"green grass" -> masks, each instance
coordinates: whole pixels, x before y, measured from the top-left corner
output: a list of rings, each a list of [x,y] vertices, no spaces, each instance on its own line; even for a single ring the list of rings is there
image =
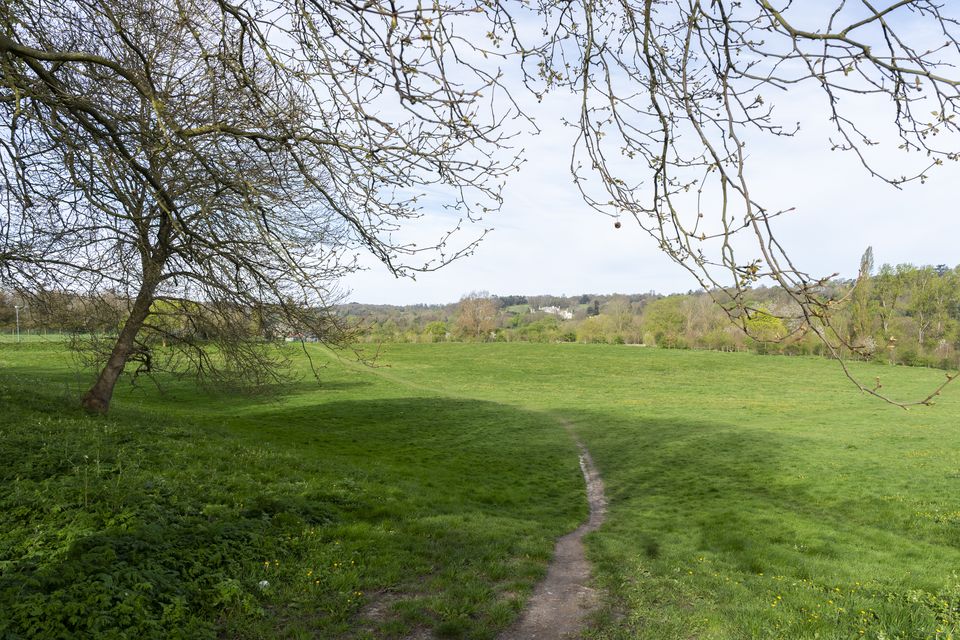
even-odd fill
[[[44,342],[67,342],[70,338],[70,334],[26,331],[23,331],[19,337],[12,331],[8,330],[0,331],[0,344],[16,344]]]
[[[508,313],[517,314],[523,314],[528,312],[531,308],[529,304],[518,304],[516,305],[512,305],[505,308]]]
[[[390,345],[374,371],[325,358],[322,388],[304,382],[282,398],[256,399],[202,395],[185,382],[166,381],[164,389],[124,387],[109,419],[91,419],[71,408],[85,381],[56,344],[0,345],[0,453],[5,461],[0,477],[0,637],[39,635],[24,624],[47,625],[47,637],[122,637],[126,634],[153,637],[401,637],[425,629],[443,637],[491,638],[512,620],[549,557],[553,539],[586,515],[574,446],[560,425],[570,421],[604,475],[610,507],[606,525],[588,538],[589,553],[610,602],[589,635],[598,638],[847,638],[947,640],[960,634],[960,388],[948,388],[937,407],[902,411],[858,394],[834,364],[825,360],[592,345],[486,344]],[[941,381],[944,372],[863,364],[857,371],[911,397]]]
[[[905,412],[860,395],[844,378],[836,365],[825,360],[584,345],[430,345],[392,347],[385,357],[395,375],[465,395],[568,416],[591,451],[605,479],[610,506],[608,521],[587,543],[601,583],[613,596],[613,604],[592,635],[603,638],[951,638],[960,632],[960,389],[951,388],[936,407]],[[908,396],[916,396],[942,380],[943,372],[864,365],[856,370]]]
[[[86,377],[70,370],[63,352],[48,345],[25,345],[0,349],[0,457],[5,461],[0,478],[0,637],[400,637],[424,628],[444,637],[490,638],[513,619],[549,558],[555,537],[575,526],[585,513],[575,449],[551,417],[493,403],[410,391],[371,373],[332,364],[323,371],[323,388],[305,384],[284,398],[264,400],[203,396],[185,383],[166,382],[162,396],[154,387],[123,388],[108,419],[88,418],[71,407]]]

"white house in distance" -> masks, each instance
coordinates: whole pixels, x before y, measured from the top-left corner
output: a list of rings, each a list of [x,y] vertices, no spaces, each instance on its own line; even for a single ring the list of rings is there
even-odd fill
[[[562,309],[556,306],[547,306],[545,307],[541,307],[537,310],[541,312],[557,316],[564,320],[568,320],[573,319],[574,315],[572,310],[566,309]]]

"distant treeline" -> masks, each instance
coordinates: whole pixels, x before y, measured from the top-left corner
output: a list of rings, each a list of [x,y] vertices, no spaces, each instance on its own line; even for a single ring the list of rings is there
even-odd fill
[[[372,342],[515,341],[630,344],[683,349],[703,349],[798,355],[831,355],[813,332],[797,331],[789,300],[783,289],[757,287],[750,291],[751,316],[737,324],[703,291],[667,296],[652,293],[626,295],[528,296],[519,295],[499,296],[477,291],[452,304],[403,306],[346,304],[336,308],[337,321],[351,327],[360,339]],[[855,281],[836,281],[823,289],[824,297],[841,301],[832,308],[833,328],[855,349],[842,351],[844,356],[899,364],[954,368],[960,364],[960,267],[887,265]],[[122,323],[119,311],[127,302],[121,295],[105,296],[92,300],[58,294],[44,298],[33,295],[27,302],[12,293],[0,290],[0,332],[13,333],[16,320],[16,306],[20,306],[20,324],[22,332],[52,331],[113,334]],[[304,336],[283,324],[269,308],[235,311],[249,326],[248,336],[272,339]],[[166,336],[190,335],[201,339],[208,332],[205,324],[194,318],[187,325],[173,307],[155,310],[156,322],[163,322]]]
[[[211,302],[201,303],[190,300],[165,299],[153,301],[144,329],[137,338],[141,341],[166,343],[186,339],[202,342],[224,334],[228,328],[232,338],[238,340],[277,340],[292,336],[304,336],[304,331],[290,326],[276,306],[251,307]],[[65,293],[61,291],[32,291],[24,295],[0,289],[0,333],[14,333],[19,315],[19,326],[22,334],[58,333],[108,336],[117,334],[125,322],[132,300],[117,291],[103,291],[94,296]]]
[[[728,317],[705,291],[663,297],[654,293],[628,295],[528,296],[497,296],[474,291],[455,304],[395,306],[350,304],[342,306],[341,313],[366,326],[365,339],[374,342],[504,341],[638,344],[668,348],[751,351],[795,355],[828,355],[828,350],[813,332],[795,332],[789,300],[781,288],[753,288],[748,306],[757,311],[744,320],[750,335]],[[863,276],[859,281],[839,281],[824,289],[824,296],[840,300],[833,313],[833,325],[854,350],[846,350],[842,355],[898,364],[957,368],[960,345],[960,267],[896,265],[884,265],[875,274]]]

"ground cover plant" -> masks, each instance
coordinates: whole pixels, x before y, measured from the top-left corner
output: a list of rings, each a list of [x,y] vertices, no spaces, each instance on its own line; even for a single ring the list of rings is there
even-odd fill
[[[606,483],[610,508],[604,528],[588,538],[589,553],[610,602],[590,633],[594,638],[956,638],[960,629],[960,436],[960,400],[949,389],[936,407],[905,412],[859,395],[831,362],[816,359],[651,349],[612,345],[452,344],[387,345],[376,370],[343,363],[312,345],[315,360],[326,363],[319,388],[306,381],[285,396],[267,400],[200,394],[184,383],[126,388],[110,418],[89,418],[71,408],[82,387],[62,347],[37,343],[0,349],[0,444],[4,458],[0,551],[0,635],[152,636],[311,637],[400,637],[423,630],[447,637],[492,637],[516,615],[531,584],[541,575],[555,536],[574,527],[586,513],[575,453],[564,423],[589,447]],[[860,372],[908,395],[927,390],[944,372],[862,363]]]
[[[197,393],[189,384],[165,380],[162,393],[152,386],[125,387],[113,416],[93,419],[73,407],[86,379],[72,370],[63,344],[4,345],[0,351],[0,557],[0,638],[399,637],[426,630],[443,637],[489,638],[511,621],[549,558],[555,537],[574,527],[586,512],[574,447],[551,417],[482,401],[460,400],[405,388],[375,375],[331,362],[323,371],[323,387],[307,383],[281,398],[257,399]]]

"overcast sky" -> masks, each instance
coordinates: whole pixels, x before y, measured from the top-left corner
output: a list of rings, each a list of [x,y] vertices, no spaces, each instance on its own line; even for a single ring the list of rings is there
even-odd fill
[[[570,149],[576,131],[560,126],[560,117],[577,112],[576,98],[565,94],[554,94],[538,107],[540,134],[523,138],[527,162],[506,186],[502,210],[484,220],[477,230],[490,226],[494,229],[473,254],[436,272],[420,274],[415,280],[394,278],[383,266],[368,261],[369,269],[350,276],[344,283],[352,302],[396,304],[455,302],[467,292],[482,290],[501,295],[661,292],[681,292],[698,287],[693,277],[658,251],[656,244],[628,219],[616,230],[611,219],[586,207],[569,176]],[[926,184],[913,183],[900,190],[867,176],[853,155],[830,151],[828,126],[819,111],[823,98],[811,90],[791,95],[790,102],[780,105],[779,114],[786,120],[802,120],[801,134],[789,141],[750,140],[751,158],[748,177],[762,198],[797,210],[779,220],[778,236],[801,268],[817,275],[855,276],[863,250],[872,245],[876,263],[959,264],[960,217],[956,213],[960,185],[960,163],[950,163],[938,169]],[[857,105],[853,115],[864,121],[883,121],[891,104],[887,102]],[[427,236],[449,226],[452,221],[440,212],[428,212],[423,223]],[[893,146],[874,152],[888,166],[902,161],[903,155]]]

